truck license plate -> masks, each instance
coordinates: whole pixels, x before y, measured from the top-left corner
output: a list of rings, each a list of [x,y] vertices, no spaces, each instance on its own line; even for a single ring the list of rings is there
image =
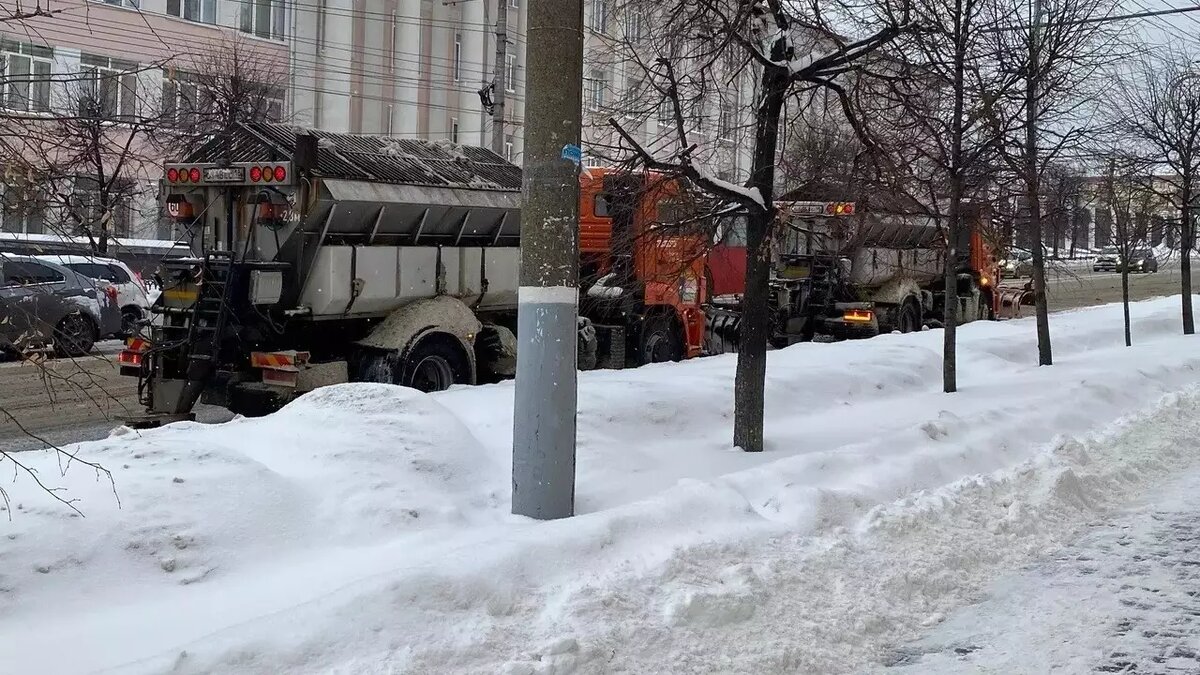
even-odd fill
[[[245,171],[244,167],[210,167],[204,169],[204,180],[207,182],[224,182],[228,183],[245,181]]]

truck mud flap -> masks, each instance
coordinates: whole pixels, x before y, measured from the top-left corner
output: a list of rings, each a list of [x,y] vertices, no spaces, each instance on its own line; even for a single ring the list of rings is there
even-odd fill
[[[595,330],[596,350],[594,368],[599,369],[622,369],[626,367],[626,329],[622,326],[593,324]]]

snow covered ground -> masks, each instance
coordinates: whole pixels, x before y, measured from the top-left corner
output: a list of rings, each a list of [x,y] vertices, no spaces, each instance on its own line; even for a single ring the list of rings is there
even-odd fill
[[[970,672],[987,673],[1105,672],[1182,674],[1200,673],[1200,471],[1194,469],[1158,488],[1110,522],[1094,522],[1079,540],[1028,569],[1001,578],[989,587],[987,600],[956,612],[922,639],[896,649],[891,668],[880,669],[882,673],[933,675]],[[1162,439],[1141,437],[1132,439],[1139,445],[1160,443]]]
[[[1119,305],[1054,315],[1055,367],[1037,368],[1032,322],[978,323],[960,329],[959,394],[940,393],[940,331],[854,342],[800,345],[769,354],[766,452],[752,456],[730,447],[733,356],[580,376],[578,518],[541,524],[508,514],[512,385],[463,388],[431,396],[384,385],[347,385],[316,391],[270,417],[211,426],[181,424],[141,434],[126,430],[74,450],[113,471],[119,505],[107,480],[77,463],[63,473],[52,453],[20,455],[84,512],[81,518],[22,478],[2,484],[12,500],[11,520],[0,525],[0,673],[359,673],[860,672],[895,663],[897,649],[984,593],[993,579],[1070,541],[1087,522],[1200,461],[1200,350],[1179,332],[1178,297],[1133,306],[1135,348],[1123,348]]]

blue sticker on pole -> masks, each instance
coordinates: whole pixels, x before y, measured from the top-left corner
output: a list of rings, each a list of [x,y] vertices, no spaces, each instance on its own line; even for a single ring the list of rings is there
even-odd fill
[[[579,146],[572,144],[568,144],[563,147],[561,154],[562,159],[568,160],[577,165],[581,164],[582,156],[581,148]]]

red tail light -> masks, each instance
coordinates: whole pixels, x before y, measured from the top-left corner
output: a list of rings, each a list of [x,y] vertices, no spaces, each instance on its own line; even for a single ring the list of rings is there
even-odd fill
[[[167,170],[167,178],[169,182],[177,182],[179,178],[179,172],[177,168],[172,168]]]
[[[124,350],[118,354],[118,364],[125,366],[140,366],[142,361],[142,353],[136,351]]]
[[[199,168],[190,168],[189,174],[189,178],[191,182],[196,183],[200,182],[201,178],[201,172]]]
[[[285,167],[281,166],[277,166],[274,170],[274,179],[277,181],[282,181],[286,179],[287,173]]]
[[[117,299],[118,294],[116,288],[110,285],[104,288],[104,291],[109,300],[115,303]]]
[[[251,182],[259,182],[263,177],[263,170],[259,167],[255,166],[250,168],[249,175]]]

